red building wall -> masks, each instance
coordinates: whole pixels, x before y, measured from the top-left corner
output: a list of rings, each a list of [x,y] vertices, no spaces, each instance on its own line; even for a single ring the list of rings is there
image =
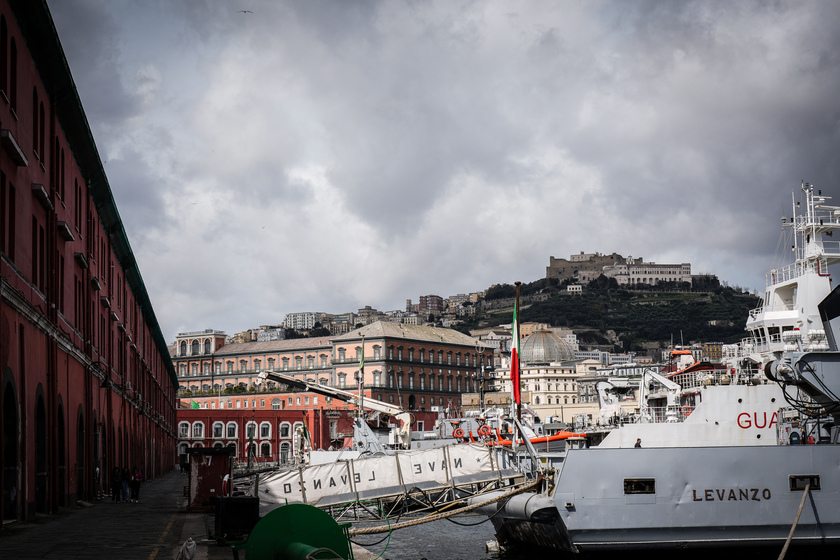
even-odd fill
[[[139,466],[149,478],[170,470],[175,463],[175,398],[177,378],[124,231],[45,1],[0,0],[0,211],[0,466],[0,521],[33,519],[36,513],[51,513],[80,499],[94,499],[112,466]]]

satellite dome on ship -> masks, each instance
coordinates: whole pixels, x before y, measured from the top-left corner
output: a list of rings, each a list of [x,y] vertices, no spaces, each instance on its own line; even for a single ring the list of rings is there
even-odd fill
[[[547,331],[537,331],[527,336],[520,345],[520,359],[523,365],[541,364],[545,364],[570,360],[574,358],[574,353],[572,347],[566,341],[561,339],[552,333]]]

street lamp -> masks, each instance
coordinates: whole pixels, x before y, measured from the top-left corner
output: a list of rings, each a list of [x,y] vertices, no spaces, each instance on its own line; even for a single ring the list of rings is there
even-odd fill
[[[482,350],[482,345],[477,343],[476,346],[476,353],[478,356],[477,368],[478,368],[479,396],[479,403],[480,409],[483,413],[485,407],[484,404],[484,354],[479,352]]]

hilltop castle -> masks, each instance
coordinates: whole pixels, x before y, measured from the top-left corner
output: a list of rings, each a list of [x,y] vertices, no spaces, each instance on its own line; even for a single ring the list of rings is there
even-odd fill
[[[658,264],[651,262],[644,262],[642,258],[624,257],[616,253],[605,255],[598,253],[586,253],[582,252],[576,255],[571,255],[569,259],[558,259],[551,256],[549,265],[546,269],[546,278],[556,278],[562,281],[571,278],[576,278],[581,283],[588,283],[603,274],[609,278],[615,278],[619,285],[626,285],[643,284],[654,285],[660,282],[691,282],[692,278],[690,263],[673,264]]]

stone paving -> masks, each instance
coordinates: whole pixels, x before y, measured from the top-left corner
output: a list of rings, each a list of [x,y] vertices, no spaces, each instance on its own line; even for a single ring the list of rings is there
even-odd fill
[[[141,488],[139,503],[113,502],[109,496],[74,509],[62,509],[57,514],[40,516],[33,522],[6,524],[0,532],[0,556],[3,560],[58,559],[116,559],[171,560],[176,559],[183,543],[191,536],[197,544],[193,560],[233,559],[232,550],[207,538],[208,529],[212,532],[213,514],[187,512],[184,491],[188,477],[174,471],[159,478],[145,482]],[[240,552],[240,559],[245,559],[244,550]]]

